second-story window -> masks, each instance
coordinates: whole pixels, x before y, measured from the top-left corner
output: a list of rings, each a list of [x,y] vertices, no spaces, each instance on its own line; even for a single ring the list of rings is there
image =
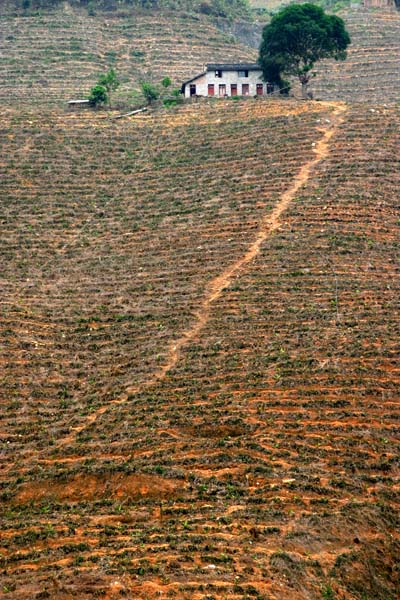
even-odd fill
[[[217,70],[215,71],[215,75],[217,78],[221,78],[222,76],[222,70]]]
[[[249,71],[247,70],[239,70],[238,72],[238,76],[240,77],[247,78],[248,76]]]

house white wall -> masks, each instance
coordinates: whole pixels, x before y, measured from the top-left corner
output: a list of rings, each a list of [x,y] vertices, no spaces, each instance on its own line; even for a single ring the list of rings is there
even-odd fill
[[[196,95],[203,96],[207,96],[207,90],[208,88],[206,78],[207,73],[203,74],[190,83],[186,84],[185,89],[185,97],[190,97],[191,95],[190,91],[191,85],[195,85],[196,87]]]
[[[214,85],[214,94],[216,97],[227,94],[227,96],[236,95],[240,96],[245,95],[243,91],[243,84],[248,86],[248,96],[255,96],[257,93],[257,84],[263,85],[263,94],[266,94],[266,84],[262,78],[262,71],[261,70],[248,70],[248,77],[240,77],[238,71],[222,71],[222,77],[216,76],[216,71],[208,71],[200,76],[190,83],[185,85],[185,97],[191,97],[190,86],[196,86],[195,95],[200,96],[208,96],[208,85]],[[232,85],[237,85],[237,94],[231,94]],[[219,86],[225,86],[225,94],[223,93],[224,89]]]

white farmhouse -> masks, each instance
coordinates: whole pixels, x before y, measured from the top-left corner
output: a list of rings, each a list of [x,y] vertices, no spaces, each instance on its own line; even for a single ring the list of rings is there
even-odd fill
[[[240,63],[238,64],[207,64],[203,72],[188,80],[183,83],[181,89],[182,94],[187,98],[195,96],[217,96],[221,97],[232,96],[262,96],[274,92],[274,86],[263,81],[261,67],[256,63]]]

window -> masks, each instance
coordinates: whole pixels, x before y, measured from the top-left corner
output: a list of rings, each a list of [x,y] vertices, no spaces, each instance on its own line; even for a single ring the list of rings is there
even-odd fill
[[[272,94],[274,91],[274,85],[270,83],[267,83],[267,94]]]
[[[261,83],[262,84],[257,84],[256,87],[256,92],[257,96],[262,96],[263,94],[263,84]]]
[[[195,96],[196,94],[196,85],[192,84],[190,86],[190,96]]]
[[[226,95],[226,85],[222,84],[220,84],[219,87],[219,96],[222,97]]]
[[[208,96],[214,96],[214,84],[208,84]]]
[[[220,78],[222,78],[222,70],[216,70],[215,73],[215,77]]]
[[[238,76],[243,78],[247,78],[248,76],[249,71],[247,70],[239,70],[238,72]]]
[[[237,84],[231,84],[231,96],[237,96],[238,92],[237,88]]]
[[[242,95],[244,96],[248,96],[249,94],[249,84],[242,84]]]

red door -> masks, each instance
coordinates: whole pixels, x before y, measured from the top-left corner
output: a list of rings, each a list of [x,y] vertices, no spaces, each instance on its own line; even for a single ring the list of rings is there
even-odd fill
[[[257,96],[262,96],[263,94],[263,84],[261,83],[262,84],[257,84],[256,86],[256,90]]]
[[[231,84],[231,96],[237,96],[237,84]]]
[[[208,84],[208,96],[214,96],[214,84]]]
[[[220,84],[219,87],[219,95],[220,97],[224,97],[226,94],[226,85],[224,84]]]

